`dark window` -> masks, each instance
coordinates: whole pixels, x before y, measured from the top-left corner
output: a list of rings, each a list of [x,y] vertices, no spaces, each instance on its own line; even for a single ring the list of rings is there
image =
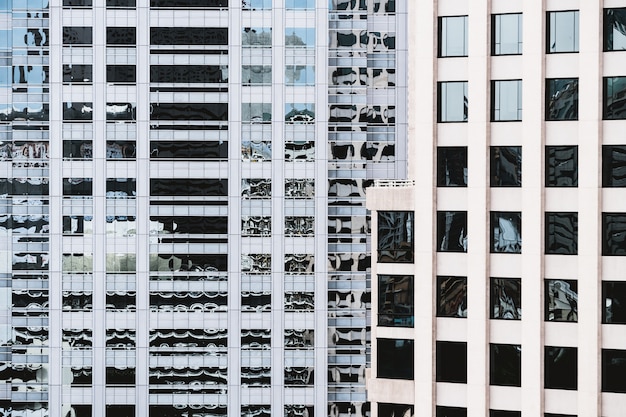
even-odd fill
[[[228,188],[228,180],[224,179],[159,179],[150,179],[150,194],[153,196],[226,196]]]
[[[150,158],[155,159],[162,158],[175,159],[179,158],[184,159],[226,159],[228,156],[228,142],[224,141],[159,141],[151,141],[150,146]]]
[[[223,83],[228,82],[228,72],[226,66],[214,65],[152,65],[150,68],[150,81],[155,83],[159,82],[166,83]]]
[[[490,149],[490,185],[493,187],[521,187],[522,179],[522,148],[515,146],[492,146]]]
[[[521,253],[522,248],[521,225],[521,212],[491,212],[491,253]]]
[[[136,156],[136,146],[134,141],[106,141],[106,157],[108,160],[115,159],[134,159]]]
[[[495,410],[491,409],[490,412],[489,417],[521,417],[521,413],[520,411],[500,410]]]
[[[151,226],[151,230],[158,230],[163,234],[227,234],[228,217],[223,216],[209,217],[197,216],[150,216]]]
[[[578,146],[546,146],[546,154],[545,152],[546,161],[545,176],[546,174],[545,183],[546,187],[578,187]]]
[[[106,27],[106,41],[107,45],[136,45],[136,27]]]
[[[63,82],[68,83],[90,83],[93,81],[92,72],[92,65],[67,64],[63,64]]]
[[[578,78],[562,78],[558,79],[546,79],[546,108],[545,112],[547,121],[567,120],[578,120]]]
[[[228,0],[150,0],[150,6],[155,8],[159,7],[170,8],[192,8],[196,7],[201,8],[228,8]]]
[[[92,5],[92,0],[63,0],[63,7],[91,7]]]
[[[467,277],[442,276],[437,276],[437,317],[458,317],[463,318],[467,317]]]
[[[106,417],[135,417],[135,405],[106,405]]]
[[[497,80],[492,82],[491,89],[491,121],[522,121],[522,80]]]
[[[545,366],[544,381],[544,387],[550,389],[556,389],[577,390],[577,348],[571,347],[559,347],[545,346],[545,353],[544,362]]]
[[[437,185],[441,187],[450,187],[454,186],[467,187],[467,147],[437,147]]]
[[[622,350],[602,349],[602,392],[626,393],[626,378],[624,377],[626,374],[626,350]]]
[[[492,15],[492,55],[515,55],[522,54],[522,13],[506,14]]]
[[[217,121],[224,121],[228,120],[228,103],[151,103],[150,108],[150,120],[194,120]]]
[[[609,256],[622,256],[626,255],[626,213],[602,213],[602,255]]]
[[[490,344],[490,385],[505,386],[521,386],[521,345],[495,344]]]
[[[150,41],[152,45],[228,45],[228,28],[194,27],[150,27]]]
[[[545,254],[554,254],[577,255],[577,239],[578,213],[572,212],[569,213],[545,212]]]
[[[521,320],[522,316],[521,301],[521,278],[491,278],[490,282],[491,304],[491,311],[490,318],[496,319]]]
[[[467,232],[467,212],[463,211],[437,211],[437,252],[467,252],[468,233]]]
[[[467,56],[468,52],[468,16],[449,16],[447,17],[439,17],[439,44],[438,57],[460,57]]]
[[[414,222],[414,212],[402,211],[378,211],[378,262],[385,263],[408,263],[413,262]]]
[[[626,77],[604,77],[603,100],[603,119],[608,120],[621,120],[626,119]]]
[[[106,7],[109,8],[135,8],[136,6],[136,0],[106,0]]]
[[[547,13],[546,29],[547,35],[547,44],[546,49],[547,53],[578,52],[579,48],[579,11],[552,11]]]
[[[92,192],[92,178],[63,178],[63,196],[91,196]]]
[[[604,145],[602,148],[602,187],[626,187],[626,145]]]
[[[626,281],[602,281],[602,296],[604,309],[603,310],[602,323],[611,324],[626,324]]]
[[[577,417],[577,415],[563,414],[548,413],[544,413],[544,417]]]
[[[626,8],[615,8],[611,9],[604,9],[604,20],[603,24],[604,32],[603,30],[604,37],[603,39],[604,51],[615,51],[626,50]]]
[[[378,378],[402,379],[411,380],[414,378],[414,344],[413,340],[405,339],[385,339],[379,338],[377,341],[377,360],[378,364],[377,375]]]
[[[577,322],[578,315],[577,308],[578,295],[577,292],[577,281],[573,280],[545,280],[545,321],[552,321]]]
[[[382,403],[378,403],[378,417],[396,417],[400,416],[405,417],[414,417],[414,409],[413,405],[400,404]]]
[[[64,140],[63,143],[63,158],[76,159],[91,159],[93,156],[93,148],[92,141],[74,140]]]
[[[413,276],[409,275],[404,276],[400,275],[378,275],[379,292],[378,315],[378,326],[405,327],[413,327],[414,321],[414,309]]]
[[[467,417],[467,408],[456,407],[436,406],[436,417]]]
[[[63,121],[91,121],[93,113],[93,104],[90,102],[63,102]]]
[[[136,179],[132,178],[115,178],[111,179],[106,179],[106,198],[119,198],[136,197]]]
[[[73,26],[71,27],[63,27],[63,45],[92,45],[92,27],[83,27]]]
[[[436,382],[467,383],[467,342],[456,342],[436,341]]]
[[[467,122],[468,112],[468,83],[465,81],[456,81],[452,82],[437,82],[438,94],[438,122]]]
[[[112,83],[136,83],[136,65],[107,65],[106,70],[106,81]]]

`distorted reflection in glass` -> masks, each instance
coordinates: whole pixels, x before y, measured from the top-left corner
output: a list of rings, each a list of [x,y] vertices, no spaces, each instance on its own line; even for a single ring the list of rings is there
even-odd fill
[[[577,254],[578,222],[578,213],[572,212],[568,213],[558,212],[545,212],[545,254],[560,254],[573,255]]]
[[[413,276],[389,275],[378,275],[378,282],[379,286],[378,291],[379,300],[378,305],[378,326],[403,327],[412,327],[414,320],[413,314],[414,306],[413,283]]]
[[[521,303],[521,278],[490,278],[491,310],[490,318],[495,319],[521,320],[522,316]]]
[[[520,187],[522,182],[522,148],[518,146],[492,146],[490,149],[490,158],[491,162],[490,171],[490,185],[493,187]]]
[[[546,150],[545,154],[546,160],[545,174],[546,176],[545,183],[546,187],[578,187],[578,146],[546,146]],[[603,174],[604,172],[604,159],[603,161]]]
[[[413,262],[413,242],[414,212],[402,211],[378,211],[378,262]]]
[[[546,121],[559,120],[578,120],[578,78],[563,78],[559,79],[546,79]]]
[[[491,228],[492,232],[491,239],[491,253],[498,253],[503,252],[510,253],[521,253],[522,248],[521,225],[521,212],[491,212]]]
[[[545,321],[552,321],[577,322],[578,317],[577,302],[578,304],[577,281],[573,280],[559,280],[545,279]]]
[[[626,8],[609,8],[604,9],[603,36],[604,51],[613,51],[626,50]]]
[[[604,77],[603,119],[608,120],[621,120],[626,119],[626,77]]]
[[[602,213],[602,255],[609,256],[626,256],[626,213]]]
[[[448,317],[467,318],[467,278],[454,276],[437,276],[437,317]]]

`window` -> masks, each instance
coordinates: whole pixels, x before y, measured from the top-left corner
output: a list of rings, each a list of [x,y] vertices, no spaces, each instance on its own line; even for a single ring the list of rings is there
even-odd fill
[[[578,299],[577,290],[577,281],[573,280],[546,280],[545,281],[545,321],[577,322],[578,315],[577,310],[577,303]]]
[[[504,252],[509,253],[521,253],[522,246],[521,233],[521,212],[491,212],[491,253],[498,253]]]
[[[437,147],[437,185],[441,187],[452,187],[456,186],[463,187],[467,187],[467,147]]]
[[[286,0],[285,3],[285,8],[289,10],[290,9],[314,9],[315,7],[315,0]]]
[[[602,255],[609,256],[622,256],[626,255],[626,213],[602,213]]]
[[[467,318],[467,277],[443,276],[437,276],[437,317],[452,317]]]
[[[63,83],[91,83],[93,79],[92,76],[92,65],[67,64],[63,64]]]
[[[135,417],[135,405],[106,405],[106,417]]]
[[[554,254],[577,255],[577,236],[578,214],[574,212],[568,213],[546,212],[545,215],[545,254]]]
[[[491,314],[489,318],[496,319],[521,320],[522,316],[521,301],[521,278],[491,278],[490,282],[491,304]]]
[[[106,81],[110,83],[136,83],[136,69],[135,65],[106,65]],[[151,76],[152,74],[152,66],[151,68]],[[155,82],[155,81],[151,79],[151,82]]]
[[[578,78],[562,78],[560,79],[546,79],[546,121],[567,120],[578,120]]]
[[[377,341],[377,360],[378,364],[377,377],[380,378],[401,379],[412,380],[414,377],[414,344],[413,340],[407,339],[385,339],[379,338]]]
[[[521,386],[521,345],[495,344],[490,344],[490,385],[505,386]]]
[[[290,47],[315,47],[315,28],[295,27],[286,27],[285,30],[285,46]]]
[[[468,16],[449,16],[447,17],[439,17],[439,44],[438,57],[463,57],[468,55]]]
[[[577,390],[577,348],[571,347],[559,347],[545,346],[544,363],[544,387],[550,389],[556,389]]]
[[[492,146],[490,149],[490,187],[521,187],[522,177],[522,148],[517,146]]]
[[[602,281],[602,296],[604,308],[602,318],[602,323],[609,324],[626,324],[626,282],[622,281]]]
[[[544,412],[544,417],[578,417],[577,415],[563,414],[545,413]]]
[[[602,148],[602,187],[626,187],[626,145],[604,145]]]
[[[106,41],[107,45],[135,45],[136,41],[136,27],[106,27]]]
[[[626,378],[623,377],[626,375],[626,350],[602,349],[602,392],[626,393]]]
[[[92,44],[92,27],[82,27],[74,26],[72,27],[63,27],[63,45],[88,46]]]
[[[604,51],[613,51],[626,50],[626,8],[617,8],[613,9],[604,9],[604,20],[603,24],[604,32],[603,46]]]
[[[456,342],[436,341],[436,381],[440,382],[463,383],[467,382],[467,342]]]
[[[414,309],[413,276],[409,275],[404,276],[400,275],[378,275],[378,282],[379,286],[378,321],[378,326],[399,327],[413,327],[414,321]]]
[[[378,417],[393,417],[397,416],[410,417],[414,417],[414,409],[413,405],[398,404],[384,403],[378,403]],[[311,416],[311,414],[308,415]]]
[[[492,15],[492,55],[516,55],[522,53],[522,13],[508,14]]]
[[[268,9],[271,9],[272,5],[272,1],[270,0],[243,0],[242,3],[242,9],[245,10]],[[227,7],[225,3],[224,7]]]
[[[519,411],[499,410],[490,410],[490,412],[489,417],[521,417],[521,412]]]
[[[491,121],[522,121],[522,80],[502,80],[500,81],[492,81],[491,98]]]
[[[546,49],[547,53],[579,52],[579,11],[553,11],[547,13],[547,44]]]
[[[468,99],[467,95],[468,89],[468,85],[467,81],[456,81],[452,82],[438,82],[438,122],[467,122],[468,114]]]
[[[546,146],[545,156],[546,160],[545,176],[546,174],[545,183],[546,187],[578,187],[578,146]]]
[[[93,106],[91,102],[63,102],[63,121],[92,121]]]
[[[413,235],[414,213],[406,211],[378,211],[378,262],[385,263],[395,262],[400,263],[409,263],[413,262]]]
[[[436,417],[467,417],[467,408],[456,407],[436,406]]]
[[[603,119],[608,120],[621,120],[626,119],[626,77],[604,77],[603,100]]]
[[[437,252],[467,252],[467,212],[463,211],[437,211]]]

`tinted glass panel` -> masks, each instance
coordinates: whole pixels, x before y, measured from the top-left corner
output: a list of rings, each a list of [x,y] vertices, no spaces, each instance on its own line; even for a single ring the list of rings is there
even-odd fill
[[[547,212],[545,215],[545,254],[560,254],[573,255],[577,254],[577,239],[578,213],[553,213]]]
[[[136,119],[136,108],[134,103],[106,103],[106,120],[111,121],[130,121]]]
[[[512,253],[521,253],[522,248],[521,225],[521,212],[491,212],[491,228],[492,232],[491,237],[491,253],[498,253],[503,252]]]
[[[513,146],[492,146],[490,150],[491,167],[490,172],[490,185],[493,187],[520,187],[522,180],[522,148]]]
[[[626,378],[623,377],[626,375],[626,350],[620,350],[602,349],[602,392],[626,393]]]
[[[521,301],[521,278],[491,278],[490,282],[491,304],[491,313],[490,318],[495,319],[521,320],[522,316]]]
[[[455,407],[436,406],[436,417],[467,417],[467,408]]]
[[[63,181],[63,195],[68,196],[90,196],[92,193],[92,178],[65,178]]]
[[[438,82],[438,122],[467,122],[468,111],[467,82]]]
[[[414,417],[414,409],[413,405],[398,404],[384,403],[378,403],[378,417],[394,417],[398,416],[407,417]]]
[[[436,381],[438,382],[467,383],[467,343],[463,342],[452,342],[436,341]]]
[[[63,27],[63,45],[90,45],[92,42],[92,27],[82,27],[74,26],[72,27]]]
[[[546,167],[545,171],[546,177],[546,187],[578,187],[578,146],[546,146]]]
[[[220,83],[228,81],[228,76],[227,67],[216,65],[152,65],[150,68],[150,82],[177,83]]]
[[[150,27],[150,41],[152,45],[228,45],[228,28],[213,28],[209,27],[205,28],[193,27]]]
[[[134,45],[136,42],[136,27],[106,27],[106,43],[109,45]]]
[[[412,380],[414,372],[414,341],[407,339],[383,339],[379,338],[377,341],[377,355],[378,361],[377,378],[404,379]]]
[[[521,386],[521,345],[490,344],[490,385],[509,386]]]
[[[135,158],[136,154],[136,147],[135,142],[131,141],[106,141],[106,159],[124,159],[128,158],[130,159]]]
[[[603,153],[602,166],[602,187],[626,187],[626,145],[604,145],[602,149]]]
[[[458,317],[463,318],[467,317],[467,277],[442,276],[437,276],[437,317]]]
[[[545,369],[544,378],[544,387],[552,389],[562,389],[573,390],[577,389],[577,348],[569,347],[556,347],[546,346],[544,358]]]
[[[439,211],[437,214],[437,251],[442,252],[467,252],[468,233],[467,232],[468,227],[467,222],[467,212],[455,211]]]
[[[604,20],[603,24],[604,30],[604,51],[626,50],[626,8],[616,8],[612,9],[604,9]]]
[[[490,412],[489,417],[521,417],[521,412],[519,411],[499,410],[490,410]]]
[[[151,103],[150,110],[150,120],[195,120],[218,121],[223,121],[228,120],[228,103]]]
[[[119,7],[120,8],[134,8],[136,5],[136,0],[106,0],[106,7],[109,8]]]
[[[602,225],[603,229],[602,238],[602,255],[609,255],[626,256],[626,213],[603,213],[602,218]]]
[[[151,141],[151,153],[150,157],[154,159],[159,158],[176,158],[193,159],[197,158],[204,159],[224,159],[228,157],[228,142],[206,141],[155,141]]]
[[[602,281],[602,291],[603,305],[604,305],[602,322],[610,324],[626,324],[626,282],[618,281],[614,282],[608,281]]]
[[[136,69],[135,65],[107,65],[106,70],[106,77],[107,82],[116,83],[132,83],[136,82]]]
[[[150,194],[153,196],[226,196],[228,187],[226,179],[150,179]]]
[[[220,8],[224,8],[228,7],[228,0],[151,0],[150,7],[183,8],[195,7],[208,8],[214,8],[218,7]],[[250,1],[252,0],[244,0],[244,3]]]
[[[522,120],[522,80],[507,80],[505,81],[492,81],[492,98],[491,107],[492,111],[491,116],[492,121],[518,121]]]
[[[546,120],[578,120],[578,78],[572,79],[546,79]]]
[[[492,16],[492,55],[513,55],[522,53],[522,13],[518,14],[504,14]]]
[[[64,102],[63,105],[63,120],[72,121],[88,121],[92,120],[93,106],[91,102]]]
[[[66,7],[91,7],[92,5],[92,0],[63,0],[63,6]]]
[[[604,82],[603,118],[609,120],[626,119],[626,77],[605,77]]]
[[[378,211],[378,262],[413,262],[413,240],[414,212],[392,211]]]
[[[439,57],[456,57],[467,56],[468,46],[468,16],[451,16],[447,17],[439,17]]]
[[[577,306],[578,299],[577,288],[577,281],[571,280],[545,280],[545,321],[562,321],[577,322],[578,317]]]
[[[405,327],[413,327],[414,319],[413,313],[414,309],[413,276],[387,275],[378,275],[378,281],[379,285],[378,322],[378,326]]]
[[[92,141],[85,141],[77,140],[75,141],[63,141],[63,157],[66,158],[89,159],[93,158],[93,150]]]
[[[437,186],[456,186],[467,187],[467,147],[437,147]]]
[[[92,74],[92,65],[64,64],[63,67],[63,82],[76,83],[89,83],[93,81]]]
[[[579,48],[579,11],[554,11],[547,13],[547,47],[546,49],[548,53],[569,52],[578,52]]]

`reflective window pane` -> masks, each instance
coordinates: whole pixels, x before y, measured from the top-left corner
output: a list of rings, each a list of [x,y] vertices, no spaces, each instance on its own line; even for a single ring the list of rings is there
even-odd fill
[[[577,251],[578,213],[570,212],[571,213],[555,212],[546,212],[545,217],[545,254],[555,254],[576,255]]]
[[[414,222],[414,213],[405,211],[378,211],[378,262],[385,263],[394,262],[398,263],[413,262]]]
[[[407,417],[414,417],[414,409],[413,405],[401,404],[382,403],[378,403],[378,417],[394,417],[398,416]]]
[[[521,301],[521,278],[490,278],[491,309],[490,318],[494,319],[517,320],[521,320],[522,316]]]
[[[522,148],[515,146],[492,146],[490,149],[490,183],[491,187],[521,187],[522,179]]]
[[[626,375],[626,350],[606,349],[602,349],[602,392],[626,393],[626,378],[623,377]]]
[[[626,145],[604,145],[602,148],[602,187],[626,187]]]
[[[466,81],[462,81],[458,82],[438,82],[438,122],[466,122],[468,114],[468,99],[467,95],[468,89],[468,85]]]
[[[550,389],[556,389],[577,390],[577,357],[577,348],[573,347],[563,347],[545,346],[544,363],[544,387]]]
[[[467,342],[452,342],[436,341],[436,381],[440,382],[463,383],[467,382]]]
[[[620,281],[602,281],[602,296],[604,308],[603,309],[602,322],[608,324],[626,324],[626,282]]]
[[[315,6],[315,0],[286,0],[285,3],[285,8],[288,9],[313,9]]]
[[[577,322],[578,317],[577,304],[578,300],[577,287],[577,281],[571,280],[547,280],[545,282],[545,321]]]
[[[557,120],[578,120],[578,78],[563,78],[561,79],[546,79],[546,121]]]
[[[288,27],[285,30],[285,46],[290,47],[315,47],[315,28],[304,28],[296,27],[292,28]]]
[[[626,50],[626,8],[610,8],[604,9],[603,32],[603,39],[604,51],[613,51]]]
[[[491,212],[491,253],[521,253],[522,248],[521,225],[521,212]]]
[[[379,298],[378,309],[378,326],[401,327],[413,327],[414,319],[413,313],[414,309],[413,280],[413,276],[387,275],[378,275],[378,294]]]
[[[387,339],[379,338],[377,341],[377,361],[378,365],[377,372],[377,378],[383,378],[412,380],[414,377],[414,344],[413,340],[407,339]]]
[[[547,13],[547,45],[546,49],[547,53],[578,52],[579,48],[579,11],[553,11]]]
[[[495,410],[491,409],[490,412],[489,417],[521,417],[521,413],[520,411],[500,410]]]
[[[578,187],[578,146],[546,146],[545,156],[546,160],[545,175],[546,175],[545,182],[546,187]]]
[[[87,46],[92,44],[92,27],[80,27],[75,26],[71,27],[63,27],[63,45],[83,45]]]
[[[522,13],[516,14],[501,14],[492,16],[492,55],[513,55],[522,53]]]
[[[269,9],[271,9],[272,5],[272,1],[270,0],[242,0],[242,9],[245,10]]]
[[[522,121],[522,80],[505,80],[503,81],[492,81],[491,121]]]
[[[521,345],[495,344],[490,344],[490,385],[505,386],[512,386],[521,387]]]
[[[460,57],[467,56],[468,50],[468,16],[448,16],[446,17],[439,17],[439,46],[438,57]]]
[[[463,211],[437,211],[437,252],[467,252],[468,235],[467,212]]]
[[[626,213],[602,213],[602,255],[609,256],[626,256]]]
[[[445,276],[437,276],[437,317],[450,317],[467,318],[467,277]]]
[[[454,186],[467,187],[467,147],[437,147],[437,185],[441,187],[452,187]]]
[[[621,120],[626,119],[626,77],[604,77],[603,102],[603,119],[608,120]]]
[[[467,417],[467,409],[465,408],[458,407],[436,406],[436,417]]]

